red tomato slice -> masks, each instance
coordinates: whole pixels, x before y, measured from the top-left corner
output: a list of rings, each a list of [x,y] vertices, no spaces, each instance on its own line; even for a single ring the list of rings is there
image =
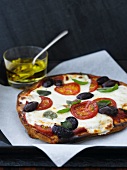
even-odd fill
[[[92,79],[91,82],[89,90],[91,92],[95,91],[98,87],[98,84],[96,80]]]
[[[63,75],[59,75],[54,77],[51,79],[56,80],[62,80],[63,81],[64,80],[64,76]]]
[[[117,107],[117,105],[116,103],[113,99],[109,98],[105,98],[107,97],[103,98],[98,98],[92,101],[97,102],[98,102],[102,100],[110,100],[111,103],[108,105],[111,106]]]
[[[74,130],[73,131],[74,134],[77,135],[84,132],[88,132],[87,131],[84,127],[81,127],[77,128]]]
[[[71,106],[71,112],[73,116],[77,118],[82,120],[91,118],[95,116],[96,116],[96,115],[98,112],[98,106],[96,102],[90,101],[84,101],[84,102],[77,104]]]
[[[45,127],[38,125],[34,124],[36,125],[34,125],[35,127],[39,132],[48,136],[52,136],[53,134],[51,127]]]
[[[55,87],[55,91],[63,95],[75,95],[79,93],[80,91],[80,85],[74,82],[73,83],[63,84],[65,85]]]
[[[37,110],[43,110],[47,109],[51,107],[53,103],[51,99],[49,98],[44,96],[40,96],[42,101],[40,101],[42,102],[38,105]]]

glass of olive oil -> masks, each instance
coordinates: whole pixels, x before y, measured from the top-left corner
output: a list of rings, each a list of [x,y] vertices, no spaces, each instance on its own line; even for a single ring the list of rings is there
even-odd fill
[[[44,77],[46,76],[47,72],[48,56],[48,52],[44,52],[36,61],[34,65],[32,63],[33,59],[42,49],[42,48],[34,46],[22,46],[20,47],[16,47],[6,50],[3,55],[4,60],[5,64],[8,81],[8,82],[11,86],[15,88],[24,89],[25,87],[30,85],[38,81]]]

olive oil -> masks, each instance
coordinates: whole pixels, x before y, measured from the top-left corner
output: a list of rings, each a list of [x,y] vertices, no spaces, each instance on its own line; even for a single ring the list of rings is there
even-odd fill
[[[13,86],[14,87],[18,88],[18,85],[20,85],[20,88],[22,83],[22,87],[26,86],[26,84],[33,84],[33,83],[38,81],[46,75],[47,69],[47,61],[41,60],[42,59],[37,59],[35,64],[33,66],[32,61],[34,59],[30,58],[19,58],[15,60],[12,60],[11,64],[9,69],[7,69],[7,73],[8,79],[9,84]]]

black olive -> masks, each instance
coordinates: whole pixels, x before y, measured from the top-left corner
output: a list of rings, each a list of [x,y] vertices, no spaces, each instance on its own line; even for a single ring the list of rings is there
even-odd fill
[[[54,85],[57,86],[62,86],[63,84],[62,80],[54,80]]]
[[[116,84],[120,85],[119,84],[119,82],[114,80],[109,80],[102,84],[102,87],[111,87],[115,85]]]
[[[85,93],[81,93],[75,98],[82,100],[89,99],[93,97],[94,95],[92,93],[88,92],[83,92]]]
[[[73,136],[75,134],[70,130],[68,129],[58,125],[54,125],[52,128],[52,132],[58,136],[60,138],[68,138]]]
[[[54,83],[53,79],[49,78],[47,78],[47,80],[46,78],[42,84],[44,87],[49,87],[53,85]]]
[[[70,122],[72,125],[72,127],[68,129],[72,130],[76,129],[78,125],[78,120],[74,117],[70,117],[72,116],[66,118],[66,120]]]
[[[116,107],[110,106],[106,106],[104,107],[103,107],[99,109],[99,113],[104,114],[111,116],[116,116],[118,113],[118,109]]]
[[[38,102],[32,101],[34,102],[30,102],[28,103],[24,106],[23,111],[28,112],[34,111],[37,107],[38,106]]]
[[[98,77],[97,81],[99,85],[101,85],[110,79],[106,76],[103,76],[99,78]]]

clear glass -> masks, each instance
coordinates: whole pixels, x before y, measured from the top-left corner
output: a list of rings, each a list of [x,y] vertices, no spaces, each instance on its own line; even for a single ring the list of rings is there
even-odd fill
[[[45,77],[47,73],[48,57],[48,52],[45,52],[37,59],[35,64],[33,65],[32,63],[33,59],[42,49],[42,48],[34,46],[23,46],[19,47],[16,47],[6,50],[3,55],[4,60],[5,64],[8,81],[8,82],[11,86],[15,88],[24,89],[25,87],[30,85],[38,81],[44,77]]]

